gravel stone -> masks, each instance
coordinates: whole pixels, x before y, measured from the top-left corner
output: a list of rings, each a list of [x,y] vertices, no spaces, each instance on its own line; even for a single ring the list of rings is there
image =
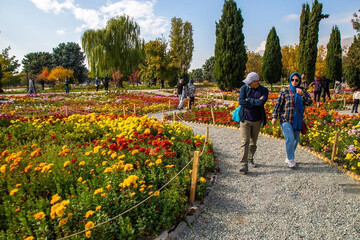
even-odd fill
[[[296,149],[296,160],[298,164],[296,170],[289,169],[285,161],[285,142],[262,135],[259,136],[255,162],[259,167],[251,168],[247,175],[239,174],[240,158],[240,134],[239,130],[229,128],[210,126],[209,133],[214,146],[214,150],[217,155],[220,171],[210,193],[201,207],[202,211],[200,216],[192,224],[192,228],[187,227],[178,235],[178,239],[247,239],[355,239],[360,239],[360,183],[301,148]],[[206,125],[190,123],[182,123],[191,127],[195,133],[206,134]]]

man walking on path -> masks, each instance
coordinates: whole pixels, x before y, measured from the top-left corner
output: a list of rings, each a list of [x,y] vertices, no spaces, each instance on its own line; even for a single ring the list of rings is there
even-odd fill
[[[108,90],[109,82],[110,78],[109,80],[108,74],[107,74],[104,80],[104,85],[106,92]]]
[[[261,126],[266,124],[266,116],[264,106],[268,98],[268,89],[260,85],[259,82],[260,78],[258,74],[254,72],[250,72],[247,76],[243,82],[247,85],[243,85],[240,90],[239,97],[239,104],[241,105],[240,114],[240,121],[241,143],[240,147],[242,152],[242,155],[240,163],[240,172],[244,173],[248,172],[248,164],[252,167],[256,167],[254,160],[254,155],[258,146],[256,145]]]
[[[323,102],[325,102],[326,95],[327,95],[329,100],[331,99],[330,94],[329,83],[331,81],[324,76],[322,78],[323,95]]]
[[[35,85],[33,78],[30,78],[29,83],[29,89],[27,93],[30,94],[36,94]]]

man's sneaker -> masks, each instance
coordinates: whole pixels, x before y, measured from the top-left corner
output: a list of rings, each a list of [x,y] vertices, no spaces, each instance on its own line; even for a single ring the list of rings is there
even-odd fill
[[[246,165],[242,165],[239,170],[240,172],[244,173],[248,172],[248,166]]]
[[[290,160],[286,158],[285,162],[288,164],[290,168],[295,168],[296,166],[296,164],[294,160]]]
[[[256,168],[258,166],[253,162],[255,161],[249,161],[249,166],[253,168]]]

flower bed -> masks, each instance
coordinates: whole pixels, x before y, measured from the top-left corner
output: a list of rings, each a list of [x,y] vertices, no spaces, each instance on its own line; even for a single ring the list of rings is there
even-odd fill
[[[178,105],[178,98],[174,97],[166,97],[158,95],[141,93],[111,92],[109,93],[82,93],[65,95],[67,94],[42,94],[35,97],[29,96],[15,97],[17,96],[3,96],[3,98],[7,97],[11,102],[12,104],[8,103],[0,105],[0,113],[11,113],[12,115],[29,116],[42,116],[58,114],[61,115],[70,115],[76,113],[84,113],[84,114],[96,112],[97,113],[123,113],[124,107],[127,114],[134,112],[134,106],[135,104],[136,113],[141,115],[149,113],[162,111],[162,109],[169,109],[169,101],[170,103],[170,108],[173,109]]]
[[[163,123],[151,118],[131,116],[124,119],[118,115],[94,114],[86,115],[50,116],[31,118],[11,118],[8,126],[0,129],[0,239],[54,239],[63,237],[79,231],[88,230],[72,239],[82,239],[88,237],[108,239],[138,239],[154,236],[162,230],[167,229],[184,216],[184,209],[188,199],[191,178],[189,168],[183,172],[161,192],[156,191],[171,179],[193,156],[194,150],[200,150],[205,146],[204,153],[200,158],[197,197],[201,198],[206,186],[206,181],[203,177],[206,170],[214,170],[214,161],[211,144],[204,145],[204,136],[194,135],[191,129],[182,125]],[[108,220],[135,205],[150,195],[154,195],[148,201],[131,211],[111,222],[90,230],[93,226]]]

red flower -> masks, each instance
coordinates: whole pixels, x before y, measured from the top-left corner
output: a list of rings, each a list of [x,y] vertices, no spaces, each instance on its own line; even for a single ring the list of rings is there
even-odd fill
[[[50,138],[52,140],[56,138],[56,136],[55,135],[51,135]]]

